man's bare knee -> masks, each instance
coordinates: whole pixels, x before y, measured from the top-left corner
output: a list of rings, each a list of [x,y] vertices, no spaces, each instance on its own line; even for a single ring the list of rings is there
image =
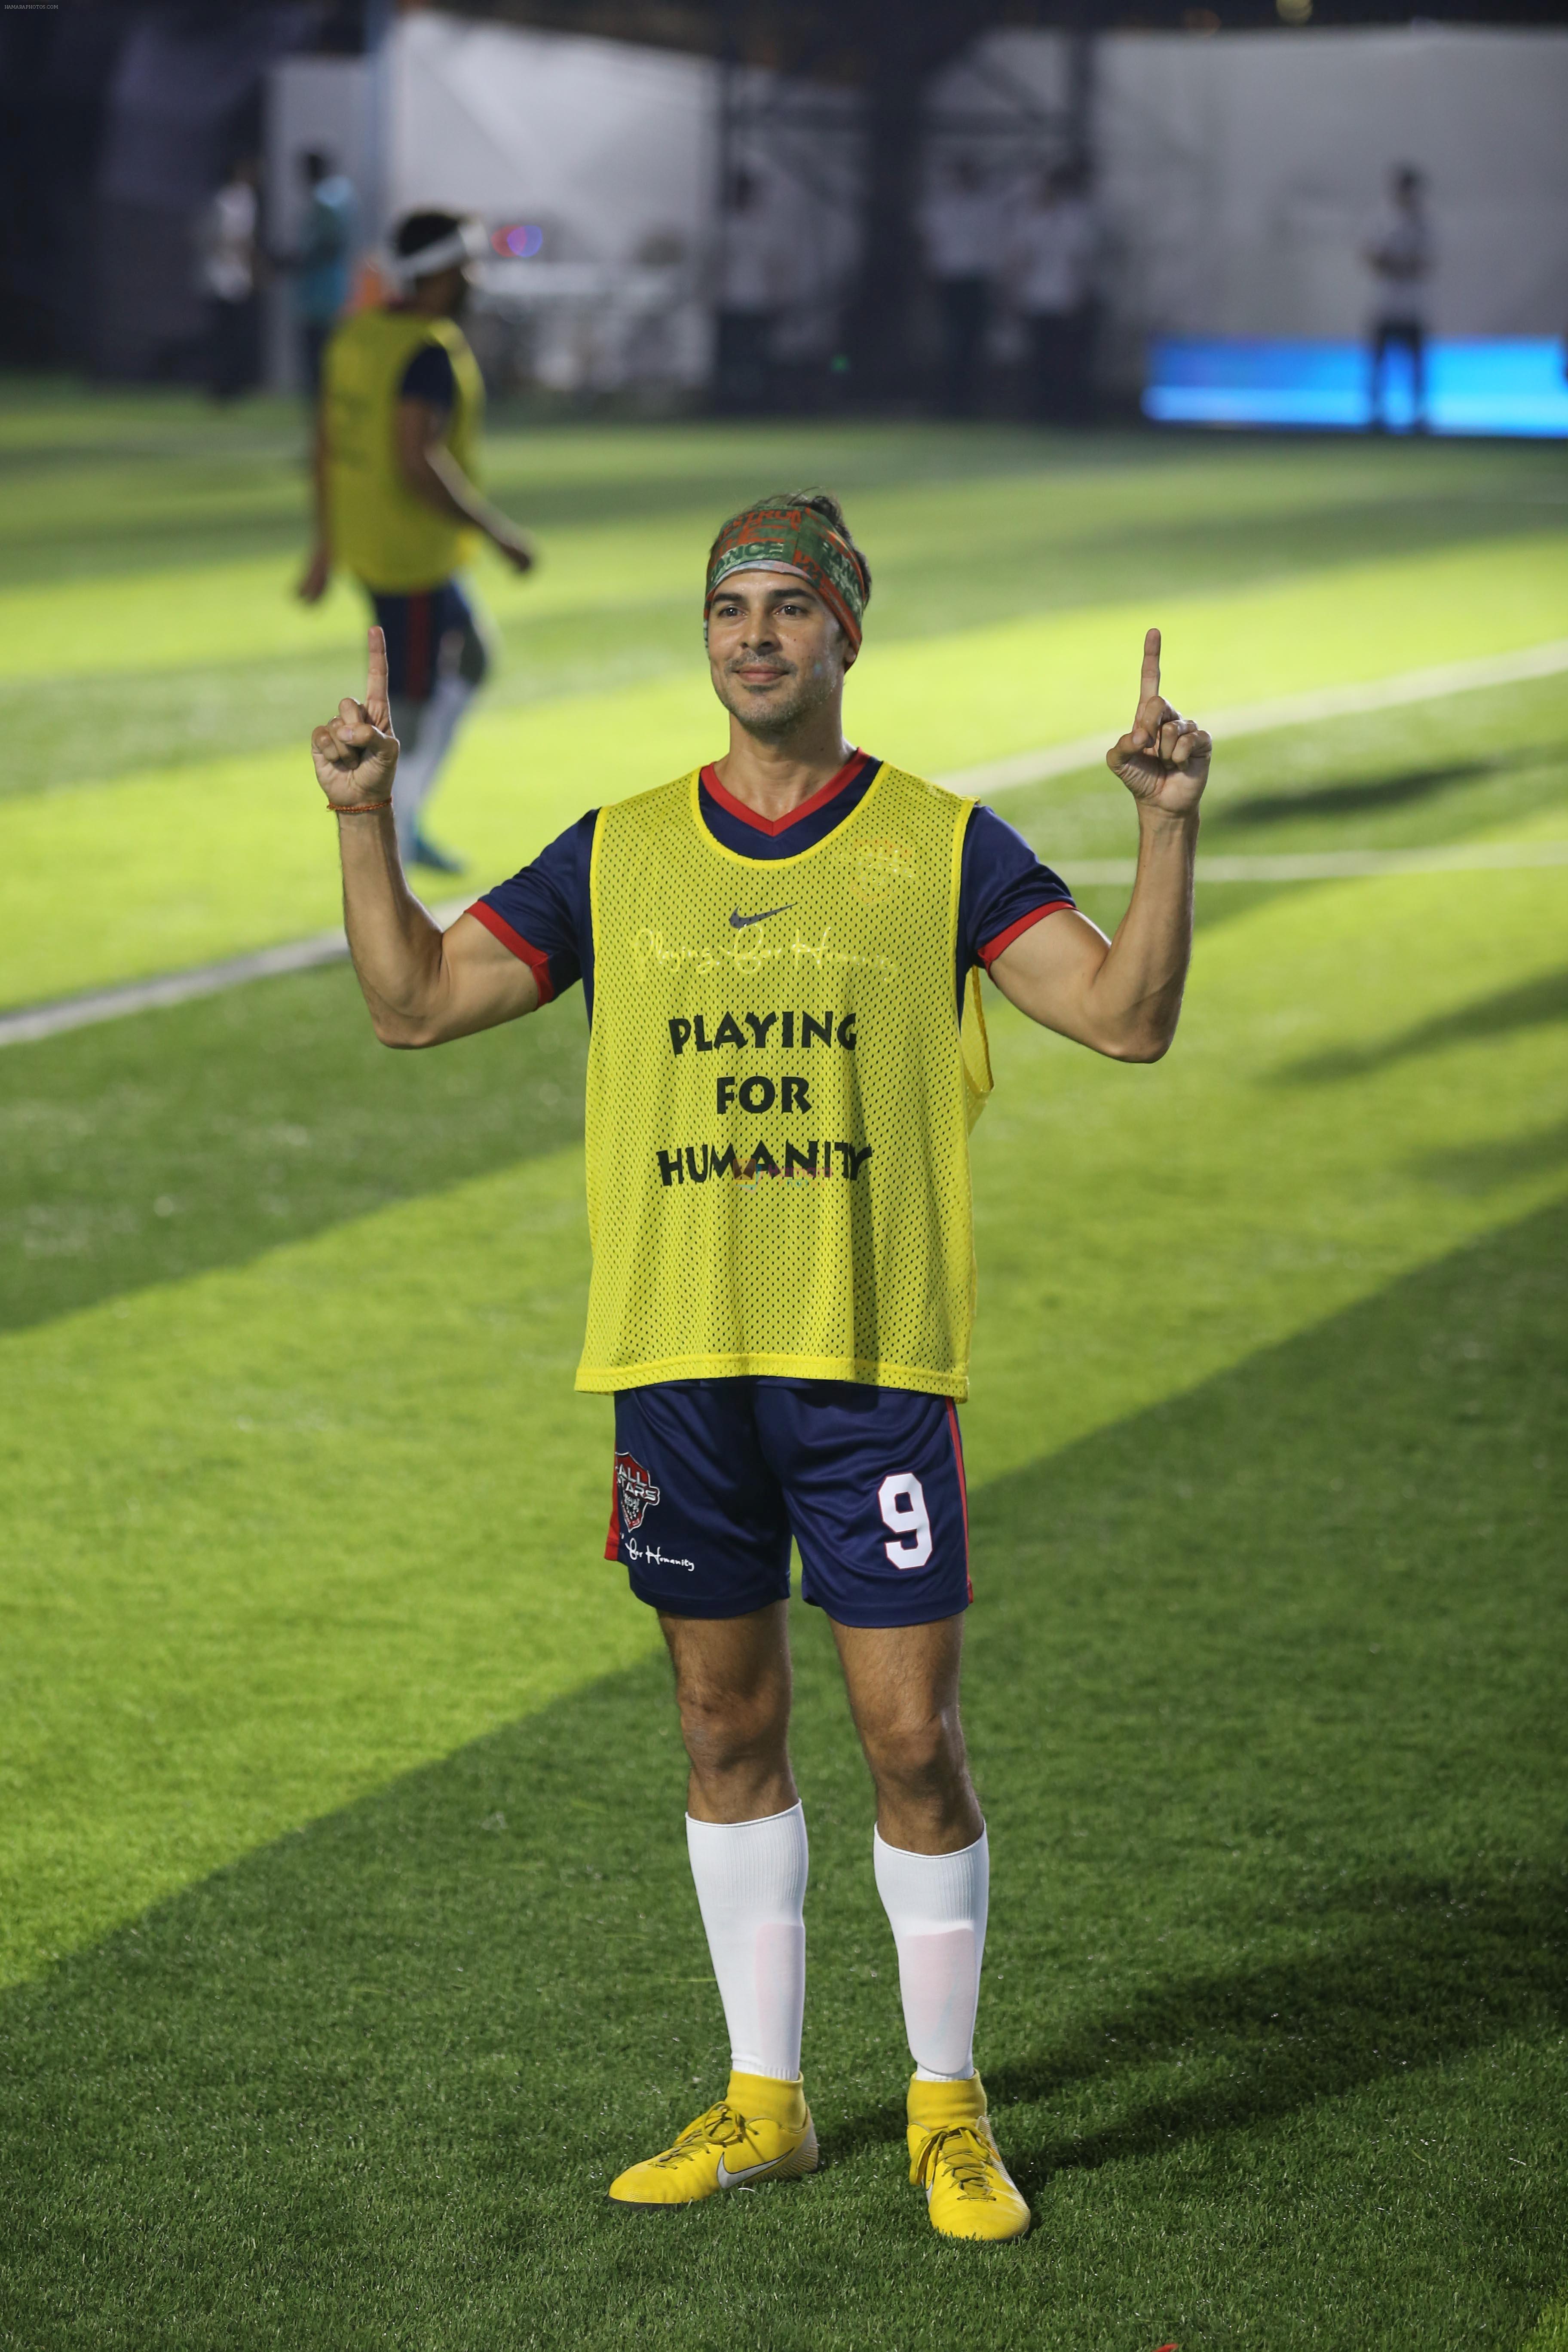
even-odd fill
[[[693,1767],[705,1773],[721,1773],[763,1761],[773,1761],[783,1753],[787,1733],[789,1710],[787,1691],[769,1686],[736,1691],[704,1683],[678,1684],[677,1695],[684,1744]]]
[[[901,1715],[886,1721],[862,1725],[862,1736],[868,1765],[879,1790],[912,1803],[947,1801],[968,1782],[963,1736],[956,1719],[944,1712],[924,1715]]]
[[[689,1803],[699,1818],[735,1822],[783,1811],[795,1801],[787,1754],[791,1675],[783,1603],[733,1620],[708,1621],[660,1618],[673,1664],[683,1739],[691,1768]]]

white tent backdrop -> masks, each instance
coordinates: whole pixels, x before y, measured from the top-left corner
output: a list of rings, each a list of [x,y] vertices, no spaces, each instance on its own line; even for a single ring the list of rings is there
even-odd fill
[[[1363,331],[1372,297],[1359,251],[1391,165],[1407,161],[1426,173],[1437,256],[1429,303],[1431,326],[1443,336],[1561,336],[1568,318],[1568,34],[1416,27],[1275,34],[1112,36],[1099,46],[1093,145],[1106,245],[1107,362],[1115,380],[1135,383],[1150,334],[1345,339]]]
[[[708,307],[701,298],[715,209],[717,69],[707,60],[618,43],[482,25],[428,11],[398,18],[390,59],[393,131],[389,198],[394,214],[427,204],[542,226],[546,237],[540,259],[500,264],[487,273],[487,296],[529,323],[527,366],[555,389],[608,388],[637,375],[693,384],[707,373]]]
[[[695,249],[708,237],[714,206],[716,68],[709,60],[623,43],[483,25],[429,10],[399,16],[392,37],[392,206],[395,212],[427,204],[558,224],[556,258],[632,264],[652,238],[675,237]]]
[[[1438,252],[1431,324],[1445,336],[1560,336],[1568,310],[1568,33],[1415,27],[1247,34],[1112,35],[1097,44],[1090,147],[1102,229],[1103,373],[1132,387],[1150,335],[1352,338],[1363,329],[1371,294],[1358,252],[1391,163],[1412,162],[1427,173]],[[384,185],[386,217],[420,204],[540,224],[546,239],[540,259],[496,264],[487,295],[522,321],[528,371],[563,388],[605,388],[641,376],[695,385],[708,372],[718,249],[720,69],[711,60],[596,38],[516,29],[421,9],[398,16],[378,74],[389,124]],[[1067,89],[1060,36],[1012,29],[985,37],[932,93],[935,143],[974,139],[1009,180],[1025,153],[1050,146]],[[797,310],[821,299],[821,333],[802,315],[787,322],[798,349],[826,348],[854,254],[854,132],[823,95],[797,132],[780,116],[779,202],[821,266],[802,269]],[[273,73],[269,142],[273,187],[285,189],[301,147],[351,143],[330,133],[354,111],[341,64],[297,58]],[[757,132],[742,131],[735,160],[764,163]],[[832,217],[818,218],[803,194],[816,180]],[[820,173],[806,150],[825,141]]]
[[[531,222],[546,230],[540,259],[499,262],[486,268],[487,359],[496,357],[496,319],[525,320],[528,371],[562,389],[609,386],[639,374],[694,384],[707,373],[710,328],[706,288],[716,207],[717,68],[709,61],[616,42],[498,27],[428,10],[398,16],[378,67],[313,58],[292,59],[270,77],[268,145],[281,242],[291,226],[297,155],[314,144],[331,146],[357,182],[372,240],[405,211],[426,206],[474,212],[490,223]],[[379,86],[386,128],[379,188],[368,184],[371,155],[327,131],[353,112],[344,76],[358,75],[368,95]],[[274,381],[288,381],[288,337],[279,324],[273,336]]]

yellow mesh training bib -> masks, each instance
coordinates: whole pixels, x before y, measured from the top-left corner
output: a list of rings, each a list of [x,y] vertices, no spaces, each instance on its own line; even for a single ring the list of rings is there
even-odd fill
[[[974,1288],[967,1130],[991,1084],[977,986],[971,976],[962,1034],[954,996],[961,846],[972,803],[885,767],[850,815],[826,838],[793,857],[757,861],[724,849],[700,821],[698,772],[601,812],[595,827],[591,885],[595,972],[586,1108],[588,1202],[594,1264],[579,1389],[610,1391],[669,1380],[749,1374],[843,1379],[964,1397]]]
[[[390,593],[425,590],[441,583],[473,555],[480,541],[478,531],[438,514],[407,488],[396,461],[394,417],[405,370],[418,350],[433,342],[446,348],[452,364],[457,399],[442,439],[470,479],[483,401],[482,379],[466,340],[454,322],[405,310],[366,310],[349,318],[334,331],[323,357],[323,409],[334,556],[372,589]]]

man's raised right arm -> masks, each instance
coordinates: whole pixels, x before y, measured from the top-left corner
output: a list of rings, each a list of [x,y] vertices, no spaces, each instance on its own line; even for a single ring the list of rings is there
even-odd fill
[[[312,732],[311,747],[317,779],[337,817],[342,872],[345,925],[353,961],[379,1040],[391,1047],[416,1048],[440,1044],[531,1013],[542,1000],[534,973],[467,912],[444,933],[407,887],[399,857],[392,813],[392,789],[398,752],[388,708],[384,639],[379,627],[370,630],[368,686],[363,702],[344,698],[334,719]]]

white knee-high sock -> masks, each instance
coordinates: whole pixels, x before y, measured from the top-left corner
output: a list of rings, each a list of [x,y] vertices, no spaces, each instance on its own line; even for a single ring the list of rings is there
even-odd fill
[[[411,742],[405,742],[393,784],[394,815],[400,852],[405,861],[412,856],[423,806],[430,794],[458,726],[475,692],[474,687],[457,675],[440,675],[428,699],[414,708],[418,711]],[[402,704],[393,717],[401,732],[408,719],[399,715],[408,709]]]
[[[906,2030],[918,2077],[927,2080],[967,2080],[973,2073],[973,2043],[988,1907],[989,1856],[984,1830],[975,1843],[957,1853],[931,1856],[889,1846],[874,1830],[874,1867],[878,1890],[889,1920],[897,1948]]]
[[[732,2066],[736,2071],[793,2082],[799,2077],[805,1986],[805,1934],[803,1908],[808,1872],[808,1845],[802,1805],[798,1802],[783,1814],[738,1824],[710,1823],[687,1816],[688,1853],[731,2041]]]

